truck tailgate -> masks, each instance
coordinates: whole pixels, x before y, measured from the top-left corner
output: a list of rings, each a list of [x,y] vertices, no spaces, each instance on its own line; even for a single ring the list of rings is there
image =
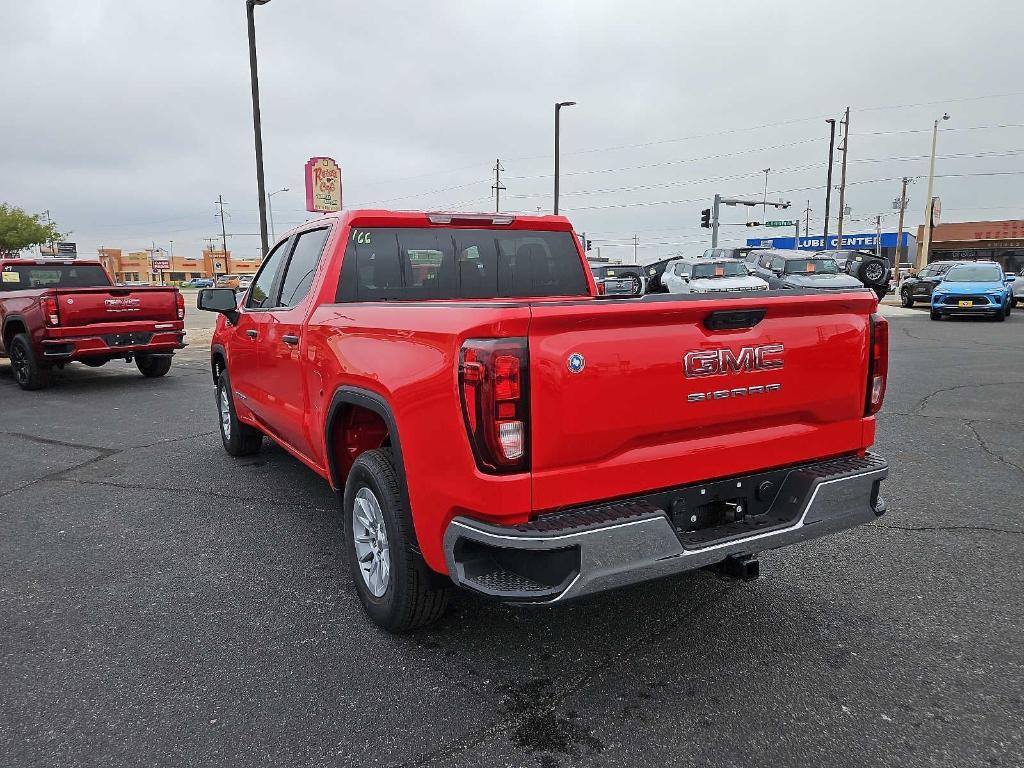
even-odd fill
[[[541,511],[856,451],[863,447],[870,314],[877,302],[867,291],[832,295],[761,296],[730,299],[682,299],[534,304],[529,335],[532,416],[533,509]],[[710,331],[704,320],[712,313],[747,309],[765,309],[764,318],[751,328]],[[691,355],[690,375],[685,371],[684,356]]]
[[[177,320],[177,289],[170,287],[132,287],[98,286],[90,288],[70,288],[56,289],[61,327],[79,327],[102,323],[149,321],[166,322]]]

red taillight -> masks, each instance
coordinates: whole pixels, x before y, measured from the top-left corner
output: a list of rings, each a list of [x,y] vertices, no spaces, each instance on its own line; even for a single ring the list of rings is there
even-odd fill
[[[870,346],[866,410],[866,415],[873,415],[879,411],[883,403],[886,387],[888,363],[888,341],[889,337],[887,320],[879,314],[871,314],[870,319]]]
[[[60,326],[60,322],[57,299],[53,297],[44,297],[42,300],[42,306],[46,324],[52,327]]]
[[[178,320],[184,320],[185,314],[185,304],[184,297],[179,290],[176,294],[177,316]]]
[[[527,339],[474,339],[466,341],[460,353],[459,385],[466,426],[478,467],[487,473],[508,473],[526,471],[529,465],[528,449],[529,401]]]

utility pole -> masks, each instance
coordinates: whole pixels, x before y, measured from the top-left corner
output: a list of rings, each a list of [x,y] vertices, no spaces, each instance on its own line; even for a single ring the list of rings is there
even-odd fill
[[[506,188],[501,182],[500,174],[504,169],[500,162],[500,159],[496,159],[494,170],[495,174],[495,184],[491,186],[495,194],[495,212],[500,212],[500,193],[506,189]]]
[[[876,215],[876,257],[881,258],[881,215]]]
[[[810,207],[810,202],[811,201],[807,200],[805,210],[805,223],[804,230],[805,236],[810,236],[809,220],[812,210]]]
[[[848,106],[845,111],[845,116],[842,122],[843,128],[843,134],[841,175],[837,235],[837,250],[842,250],[843,219],[845,207],[845,193],[848,149],[848,145],[850,114],[850,109]]]
[[[226,242],[226,231],[224,211],[224,202],[221,195],[219,195],[217,203],[219,206],[219,214],[217,214],[221,220],[222,236],[222,253],[224,261],[224,274],[230,274],[230,267]]]
[[[762,218],[766,220],[767,195],[768,177],[771,170],[770,167],[762,170],[765,175],[763,202],[762,209],[763,207],[763,214]]]
[[[823,248],[828,249],[828,232],[832,183],[833,168],[834,164],[834,147],[836,122],[833,118],[825,120],[830,126],[830,135],[829,150],[827,168],[827,177],[824,220],[823,239]]]
[[[634,255],[634,264],[638,263],[638,250],[639,238],[635,233],[633,237]]]
[[[896,259],[894,265],[898,272],[902,256],[902,243],[905,211],[908,203],[906,193],[908,183],[912,183],[913,179],[907,177],[903,177],[900,197],[895,203],[899,210],[898,225],[896,248]]]

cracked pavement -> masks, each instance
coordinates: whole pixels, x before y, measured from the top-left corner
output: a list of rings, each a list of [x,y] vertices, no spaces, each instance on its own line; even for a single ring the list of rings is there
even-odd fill
[[[220,447],[204,351],[187,349],[164,380],[144,380],[129,366],[71,367],[45,393],[20,392],[0,362],[0,751],[5,766],[349,766],[628,766],[1016,766],[1024,764],[1024,588],[1023,457],[1024,318],[1024,312],[1003,323],[929,321],[926,315],[892,317],[890,381],[875,448],[892,463],[883,490],[890,512],[871,526],[762,555],[761,580],[739,584],[703,571],[554,609],[514,609],[461,596],[442,624],[411,636],[389,637],[368,624],[348,583],[335,498],[323,482],[275,447],[244,461],[227,458]]]

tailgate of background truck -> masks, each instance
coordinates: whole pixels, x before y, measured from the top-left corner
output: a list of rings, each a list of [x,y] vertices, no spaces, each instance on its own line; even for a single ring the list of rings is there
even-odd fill
[[[863,448],[870,315],[877,303],[872,293],[861,291],[837,295],[803,294],[717,299],[668,296],[629,300],[534,304],[529,335],[532,417],[533,509],[540,511],[853,452]],[[732,312],[750,309],[765,309],[764,318],[751,328],[711,331],[704,322],[712,312]],[[683,358],[692,352],[710,353],[693,358],[692,375],[724,367],[726,374],[686,376]],[[765,369],[748,370],[746,364],[764,347]],[[570,371],[569,358],[582,355],[582,371]]]
[[[172,287],[143,287],[133,288],[109,286],[99,286],[92,288],[56,289],[61,327],[79,327],[105,323],[148,321],[168,322],[177,320],[177,290]]]

